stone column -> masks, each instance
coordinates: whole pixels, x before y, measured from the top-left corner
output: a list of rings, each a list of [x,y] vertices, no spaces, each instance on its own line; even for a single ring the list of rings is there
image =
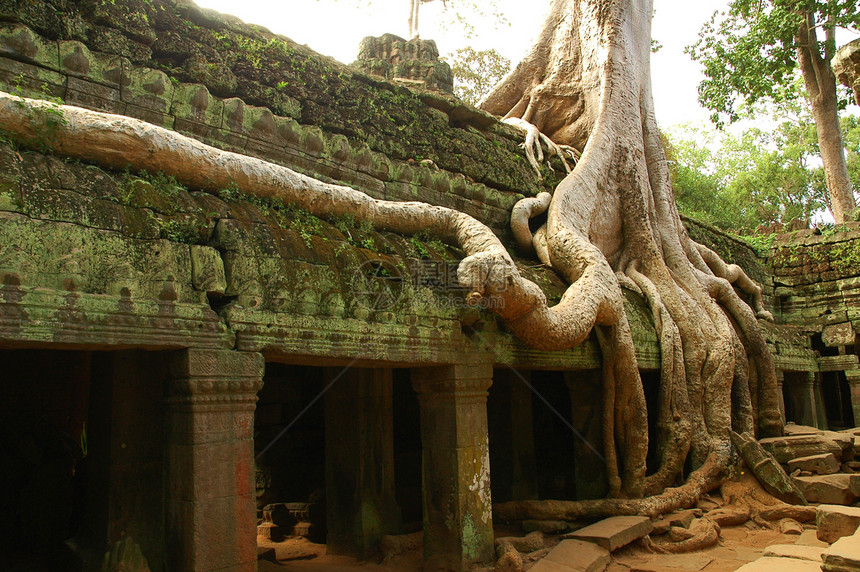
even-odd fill
[[[381,537],[387,534],[398,534],[401,530],[401,515],[395,499],[392,399],[392,369],[351,369],[347,371],[332,368],[325,371],[326,385],[339,375],[325,396],[325,452],[326,472],[327,554],[343,554],[365,559],[378,553],[378,544]]]
[[[808,426],[817,427],[818,423],[817,413],[815,405],[814,381],[814,377],[810,371],[803,379],[799,379],[795,386],[795,391],[794,402],[800,418],[799,423]]]
[[[813,388],[813,393],[815,401],[815,407],[817,423],[816,427],[820,429],[828,429],[828,423],[823,395],[821,374],[818,372],[809,372],[809,374],[812,378]]]
[[[170,364],[171,380],[168,386],[168,421],[167,428],[168,464],[166,537],[169,569],[189,571],[256,571],[256,511],[255,507],[253,430],[256,395],[262,385],[264,362],[262,354],[220,350],[203,350],[189,349],[176,352]]]
[[[571,423],[576,431],[574,445],[576,490],[577,500],[604,498],[608,492],[608,481],[606,473],[606,462],[602,454],[602,375],[600,370],[565,372],[565,379],[570,393],[571,409]]]
[[[851,401],[853,416],[853,421],[855,426],[860,425],[860,368],[858,369],[848,369],[844,371],[850,389]]]
[[[418,394],[421,419],[425,570],[466,571],[473,563],[492,561],[494,556],[486,400],[488,390],[492,383],[492,366],[488,363],[477,365],[457,365],[413,370],[413,386]]]
[[[784,373],[782,370],[776,369],[777,392],[778,402],[781,418],[784,425],[786,421],[786,414],[785,401],[783,387],[785,379]]]

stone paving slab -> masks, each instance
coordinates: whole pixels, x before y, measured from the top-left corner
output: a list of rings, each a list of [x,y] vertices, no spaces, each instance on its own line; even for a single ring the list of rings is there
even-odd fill
[[[696,572],[709,569],[709,565],[715,560],[714,556],[696,553],[690,553],[688,554],[660,554],[650,555],[646,561],[636,561],[627,563],[631,572]]]
[[[790,558],[762,557],[757,560],[746,564],[738,568],[736,572],[821,572],[822,568],[821,563],[805,560]]]
[[[832,543],[843,537],[853,535],[857,530],[860,525],[860,508],[837,505],[831,505],[827,504],[818,506],[816,512],[817,538],[823,542]]]
[[[649,534],[653,528],[652,522],[648,517],[630,516],[617,516],[608,518],[574,532],[567,534],[562,538],[573,538],[592,542],[611,552]]]
[[[573,569],[567,566],[543,559],[537,562],[530,570],[532,572],[572,572]]]
[[[561,542],[551,550],[549,554],[537,563],[530,569],[534,572],[599,572],[605,569],[611,559],[609,551],[593,543],[580,540],[570,539]]]
[[[817,530],[813,530],[804,530],[798,537],[794,545],[798,545],[827,548],[830,544],[817,538]]]
[[[797,424],[789,422],[785,424],[784,433],[786,436],[803,435],[820,434],[824,432],[823,430],[810,426]]]
[[[857,499],[860,492],[860,474],[837,473],[837,474],[802,477],[794,477],[793,481],[801,490],[809,503],[819,503],[839,505],[847,505],[852,503]]]
[[[835,572],[860,571],[860,535],[855,534],[850,536],[846,536],[841,538],[835,542],[828,548],[823,551],[822,555],[823,565],[821,566],[822,570]]]
[[[676,526],[685,528],[689,528],[694,519],[702,515],[702,511],[698,509],[687,509],[666,515],[665,518],[670,522],[670,526]]]
[[[769,546],[764,550],[763,557],[792,558],[817,562],[822,562],[822,553],[825,548],[821,547],[806,546],[794,544],[778,544]]]
[[[831,453],[814,455],[792,459],[788,461],[789,472],[793,472],[798,469],[821,475],[833,474],[839,472],[841,464],[835,455]]]

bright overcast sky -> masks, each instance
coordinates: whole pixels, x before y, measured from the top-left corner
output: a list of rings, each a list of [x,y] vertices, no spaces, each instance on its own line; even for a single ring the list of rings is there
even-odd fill
[[[196,0],[199,5],[234,15],[249,23],[258,24],[347,64],[355,59],[360,40],[366,36],[386,33],[407,36],[407,15],[409,2],[404,0],[218,0]],[[700,66],[683,53],[684,47],[695,42],[701,27],[715,10],[724,9],[728,0],[653,0],[656,11],[651,35],[664,47],[652,57],[652,77],[657,118],[662,127],[693,121],[706,121],[708,113],[697,104],[697,85],[702,78]],[[510,21],[510,26],[497,27],[491,22],[476,26],[476,37],[466,38],[461,27],[450,26],[448,30],[442,28],[442,2],[430,2],[421,6],[419,29],[422,38],[435,40],[442,56],[466,45],[479,49],[494,48],[516,64],[530,47],[543,19],[549,0],[497,0],[498,10]],[[457,0],[448,0],[453,6]]]

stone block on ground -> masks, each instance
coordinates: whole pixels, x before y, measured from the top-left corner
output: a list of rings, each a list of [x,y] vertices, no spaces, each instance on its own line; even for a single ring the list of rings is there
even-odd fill
[[[267,547],[257,546],[257,560],[265,560],[273,562],[276,562],[276,550],[272,547]]]
[[[791,558],[816,562],[822,562],[821,555],[825,547],[817,547],[792,544],[777,544],[766,547],[763,553],[763,557]]]
[[[593,543],[574,539],[568,539],[561,542],[550,551],[548,555],[537,563],[531,570],[537,572],[600,572],[609,564],[611,558],[608,550]]]
[[[653,535],[661,535],[665,534],[670,530],[671,526],[669,521],[661,518],[652,521],[653,530],[650,534]]]
[[[666,515],[665,518],[669,521],[670,525],[679,527],[688,528],[694,519],[702,515],[702,511],[699,509],[688,509]]]
[[[824,542],[832,543],[843,537],[853,535],[860,525],[860,508],[835,505],[825,504],[817,507],[817,513],[816,518],[817,530],[816,534],[818,539]]]
[[[797,469],[821,475],[833,474],[839,472],[840,468],[840,462],[834,454],[830,453],[808,456],[789,460],[788,463],[789,473]]]
[[[594,543],[609,551],[613,551],[634,541],[650,533],[653,527],[651,520],[647,517],[633,516],[619,516],[608,518],[574,532],[568,534],[563,537],[583,540]]]
[[[792,459],[822,454],[831,453],[841,460],[844,455],[850,450],[853,455],[853,437],[847,434],[832,432],[825,432],[817,434],[797,435],[762,439],[758,442],[780,463],[785,464]]]
[[[787,422],[784,427],[784,433],[786,436],[805,435],[822,434],[823,430],[815,427]]]
[[[802,560],[791,558],[763,557],[746,564],[737,569],[736,572],[821,572],[822,567],[820,563],[806,560]]]
[[[837,473],[838,474],[810,476],[806,477],[802,476],[794,477],[793,481],[803,493],[808,502],[815,503],[843,505],[849,505],[856,500],[860,491],[860,475]]]
[[[823,551],[821,569],[828,572],[839,572],[860,571],[860,536],[856,535],[846,536],[839,539],[828,548]]]

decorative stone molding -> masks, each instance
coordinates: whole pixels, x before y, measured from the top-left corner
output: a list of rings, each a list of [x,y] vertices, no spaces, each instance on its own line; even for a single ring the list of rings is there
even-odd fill
[[[168,402],[255,404],[257,400],[256,394],[263,386],[264,359],[262,354],[246,352],[188,349],[178,353],[171,364],[171,382],[168,388]]]
[[[485,401],[492,383],[492,363],[474,365],[456,365],[431,368],[424,368],[413,370],[412,377],[412,383],[420,401],[468,400]]]

